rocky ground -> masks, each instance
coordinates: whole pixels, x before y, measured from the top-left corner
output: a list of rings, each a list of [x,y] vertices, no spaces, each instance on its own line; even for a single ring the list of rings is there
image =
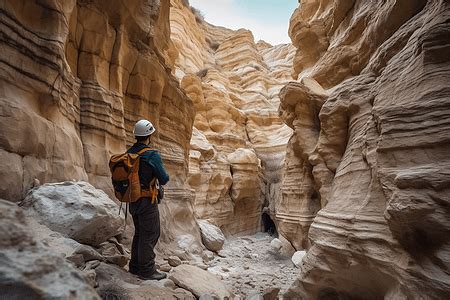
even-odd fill
[[[279,296],[283,294],[295,280],[298,270],[293,264],[291,260],[291,256],[275,250],[271,244],[274,237],[266,233],[258,233],[254,235],[230,238],[226,241],[223,248],[210,264],[208,271],[222,278],[227,285],[232,288],[234,294],[243,298],[258,293],[262,295],[267,293],[270,288],[280,289]]]
[[[297,271],[292,263],[300,264],[295,258],[297,254],[289,242],[282,237],[276,238],[264,233],[226,239],[219,228],[205,220],[198,220],[204,246],[199,249],[187,245],[192,238],[185,237],[171,253],[159,252],[156,262],[160,271],[167,272],[168,278],[158,282],[141,280],[127,272],[129,250],[122,242],[124,219],[118,213],[118,205],[103,192],[84,182],[62,182],[36,186],[19,205],[0,199],[0,247],[2,251],[0,258],[0,290],[8,290],[7,296],[26,299],[73,299],[215,299],[257,299],[274,300],[285,292],[295,279]]]

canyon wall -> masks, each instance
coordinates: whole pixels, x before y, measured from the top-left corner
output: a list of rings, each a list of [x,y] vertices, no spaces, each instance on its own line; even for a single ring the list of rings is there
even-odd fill
[[[170,52],[175,59],[174,73],[181,81],[182,86],[193,101],[196,109],[190,155],[189,185],[196,191],[194,204],[196,216],[202,219],[207,219],[219,226],[228,234],[254,233],[261,228],[261,214],[264,207],[266,212],[274,214],[274,203],[279,194],[287,141],[292,133],[291,129],[282,122],[277,111],[279,103],[278,93],[282,86],[292,79],[290,72],[295,49],[291,44],[272,46],[262,41],[255,43],[252,32],[242,29],[236,31],[211,25],[204,21],[196,10],[186,5],[184,1],[172,0],[171,19],[172,38],[174,47]]]
[[[444,0],[386,1],[319,1],[302,0],[291,19],[289,32],[297,51],[294,61],[294,77],[298,79],[284,87],[280,94],[281,100],[280,111],[284,120],[295,132],[289,142],[282,190],[283,196],[276,204],[280,232],[291,240],[297,248],[308,248],[299,278],[286,297],[308,299],[444,299],[449,297],[450,289],[449,267],[450,263],[450,213],[449,209],[450,189],[449,173],[450,159],[450,25],[450,3]]]
[[[172,242],[180,235],[187,232],[194,235],[200,245],[198,228],[195,224],[191,202],[193,193],[185,184],[188,173],[189,146],[194,118],[194,108],[192,102],[181,89],[177,80],[171,74],[170,44],[169,1],[64,1],[60,0],[30,1],[13,1],[1,0],[0,5],[1,14],[0,101],[0,158],[4,163],[0,173],[3,182],[0,188],[0,197],[12,201],[20,201],[38,178],[41,183],[69,180],[87,180],[99,188],[111,192],[108,161],[111,154],[123,152],[133,142],[132,129],[135,122],[142,118],[149,118],[157,129],[153,139],[153,146],[160,151],[171,178],[164,201],[160,207],[163,225],[163,242]]]

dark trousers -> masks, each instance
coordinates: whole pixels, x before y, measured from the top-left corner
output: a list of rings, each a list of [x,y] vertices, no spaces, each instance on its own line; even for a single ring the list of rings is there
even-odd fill
[[[130,204],[129,209],[133,219],[135,230],[132,244],[131,255],[131,259],[129,263],[129,270],[131,273],[146,277],[150,276],[156,271],[155,264],[155,256],[154,249],[160,236],[160,222],[158,206],[157,204],[152,204],[148,198],[143,198],[135,202]]]

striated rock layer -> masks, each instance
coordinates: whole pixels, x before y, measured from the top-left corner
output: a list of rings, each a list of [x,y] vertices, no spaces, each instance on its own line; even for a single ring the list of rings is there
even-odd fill
[[[243,29],[235,31],[211,25],[195,16],[191,9],[179,0],[172,0],[171,23],[173,46],[169,52],[175,56],[175,74],[181,81],[182,86],[193,101],[196,111],[193,134],[191,141],[189,183],[196,192],[194,206],[197,218],[206,219],[219,226],[228,234],[253,233],[260,229],[262,207],[270,207],[269,211],[274,212],[273,206],[277,197],[282,175],[287,142],[292,132],[290,128],[284,124],[278,115],[279,89],[291,79],[290,70],[295,49],[291,44],[272,46],[262,41],[255,43],[252,33]]]
[[[280,111],[285,121],[295,132],[289,143],[283,187],[283,198],[276,204],[280,231],[292,241],[296,248],[310,248],[302,263],[300,277],[286,296],[292,298],[316,299],[321,298],[384,299],[446,299],[450,292],[450,245],[449,180],[450,152],[450,87],[450,3],[442,0],[393,1],[315,1],[303,0],[291,19],[290,35],[298,51],[294,60],[294,75],[299,79],[282,89]]]
[[[178,82],[170,73],[170,52],[169,1],[64,1],[60,0],[30,1],[12,1],[2,0],[0,4],[1,21],[0,26],[0,128],[0,159],[7,164],[0,169],[0,177],[3,181],[0,190],[0,197],[14,201],[22,199],[36,178],[43,183],[76,179],[87,180],[95,186],[111,192],[108,160],[111,154],[123,152],[133,141],[132,128],[135,122],[142,118],[149,118],[158,129],[153,138],[153,146],[160,151],[171,178],[161,210],[164,232],[163,241],[172,242],[178,233],[187,231],[194,235],[200,245],[200,235],[194,220],[190,201],[192,194],[185,184],[188,172],[189,149],[194,113],[192,102],[180,88]]]

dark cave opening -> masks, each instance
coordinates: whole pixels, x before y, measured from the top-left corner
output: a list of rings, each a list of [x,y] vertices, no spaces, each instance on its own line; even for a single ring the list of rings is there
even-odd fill
[[[263,212],[262,214],[262,218],[263,232],[266,232],[273,236],[277,237],[278,235],[277,230],[275,224],[268,213],[267,212]]]

